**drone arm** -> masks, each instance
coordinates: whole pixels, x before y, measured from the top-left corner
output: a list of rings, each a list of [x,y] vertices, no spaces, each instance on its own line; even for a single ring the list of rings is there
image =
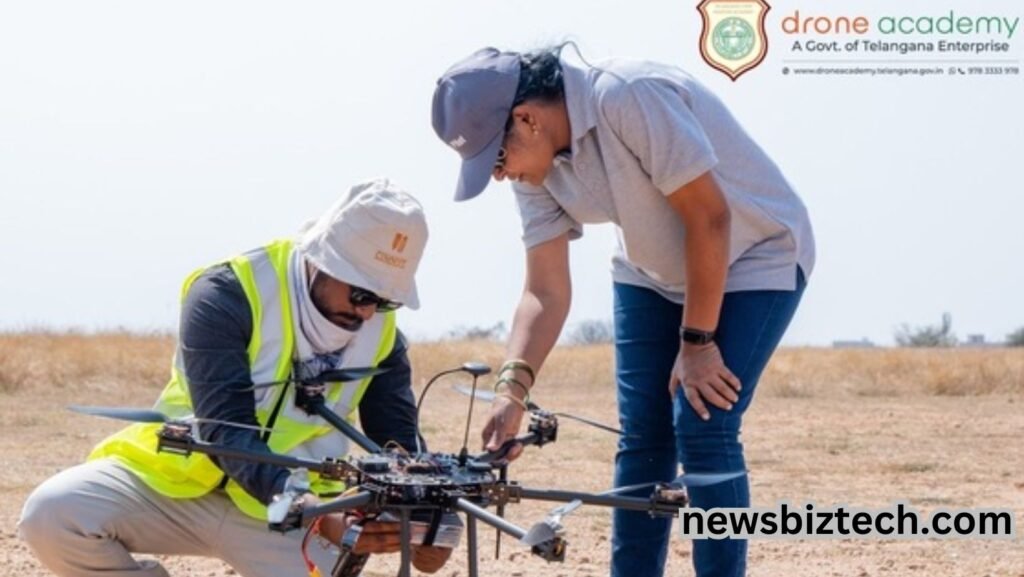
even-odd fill
[[[527,531],[499,517],[463,498],[458,498],[455,503],[455,508],[465,513],[473,519],[478,520],[514,537],[518,540],[525,536]]]
[[[375,499],[375,494],[369,491],[362,490],[350,496],[342,497],[321,504],[306,508],[302,514],[304,522],[313,518],[332,513],[362,508],[370,504]]]
[[[339,478],[345,473],[351,470],[352,466],[343,461],[327,460],[317,461],[268,452],[264,453],[256,453],[231,447],[208,443],[196,440],[188,435],[178,435],[162,431],[159,436],[158,443],[158,451],[168,452],[186,455],[195,452],[217,457],[229,458],[252,462],[274,465],[290,469],[305,468],[311,471],[315,471],[328,478]]]
[[[325,405],[322,398],[317,402],[311,403],[310,408],[312,412],[318,415],[370,454],[382,453],[382,449],[378,444],[366,436],[347,421]]]
[[[589,493],[555,490],[536,489],[524,487],[518,487],[519,498],[546,501],[563,502],[567,503],[576,500],[588,505],[593,505],[628,510],[649,512],[650,514],[677,516],[679,509],[686,504],[672,503],[643,498],[593,494]]]

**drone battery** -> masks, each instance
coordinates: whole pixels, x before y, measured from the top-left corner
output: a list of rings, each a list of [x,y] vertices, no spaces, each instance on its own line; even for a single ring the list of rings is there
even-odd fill
[[[463,526],[461,519],[455,513],[446,513],[442,515],[433,538],[432,546],[444,548],[456,548],[460,542]],[[424,545],[430,533],[431,523],[429,519],[425,520],[414,519],[410,521],[411,545]],[[350,544],[354,549],[363,528],[360,524],[350,528],[346,533],[343,540],[343,545]],[[400,518],[390,512],[384,512],[374,520],[381,522],[398,523]],[[413,514],[419,516],[418,512]]]
[[[458,523],[457,525],[449,524],[442,522],[437,531],[432,545],[436,547],[449,548],[453,548],[457,547],[460,541],[462,532],[462,524]]]

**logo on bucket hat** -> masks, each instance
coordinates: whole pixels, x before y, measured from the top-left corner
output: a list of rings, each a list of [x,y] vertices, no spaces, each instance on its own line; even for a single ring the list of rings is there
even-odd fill
[[[408,242],[408,236],[400,232],[396,233],[394,239],[392,243],[392,249],[399,253],[403,252]]]

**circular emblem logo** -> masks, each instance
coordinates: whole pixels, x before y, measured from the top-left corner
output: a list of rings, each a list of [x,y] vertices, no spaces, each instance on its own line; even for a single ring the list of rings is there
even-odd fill
[[[754,47],[755,32],[751,25],[743,19],[736,17],[727,17],[716,25],[712,33],[712,41],[715,51],[723,58],[730,60],[739,60],[749,55]]]

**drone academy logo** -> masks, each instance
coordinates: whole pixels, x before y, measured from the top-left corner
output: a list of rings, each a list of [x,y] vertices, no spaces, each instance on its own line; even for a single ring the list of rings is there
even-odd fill
[[[700,51],[703,58],[710,66],[726,74],[734,81],[742,74],[752,69],[762,62],[767,52],[767,35],[765,29],[765,18],[770,6],[763,0],[702,0],[697,8],[703,18],[700,42]]]

